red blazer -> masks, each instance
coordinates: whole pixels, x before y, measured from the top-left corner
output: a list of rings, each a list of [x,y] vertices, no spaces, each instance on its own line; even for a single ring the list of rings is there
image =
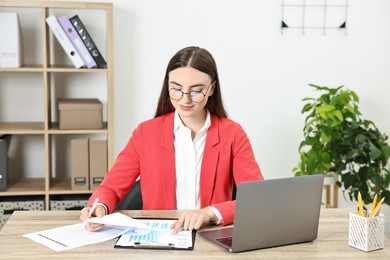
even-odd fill
[[[136,180],[140,175],[141,181],[141,188],[144,210],[176,210],[176,181],[174,149],[174,113],[170,113],[144,122],[135,129],[128,143],[118,156],[113,166],[106,175],[103,182],[96,189],[90,198],[90,202],[98,197],[100,202],[106,205],[110,213],[114,211],[116,206],[127,193]],[[211,125],[208,130],[202,162],[200,178],[200,202],[201,208],[211,205],[219,210],[224,220],[225,225],[233,223],[234,219],[235,201],[231,201],[233,184],[233,177],[237,185],[244,181],[262,180],[263,176],[258,165],[255,160],[250,142],[240,125],[226,118],[220,118],[211,114]]]

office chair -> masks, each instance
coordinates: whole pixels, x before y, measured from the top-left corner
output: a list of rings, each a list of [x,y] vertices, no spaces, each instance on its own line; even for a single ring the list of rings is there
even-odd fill
[[[143,203],[142,198],[140,183],[140,182],[139,178],[134,184],[130,190],[123,199],[116,207],[115,209],[118,210],[142,210]]]
[[[143,203],[142,198],[140,183],[140,180],[137,180],[126,196],[123,199],[116,207],[116,210],[142,210]],[[236,194],[237,188],[235,183],[234,183],[232,196],[232,200],[236,200]]]

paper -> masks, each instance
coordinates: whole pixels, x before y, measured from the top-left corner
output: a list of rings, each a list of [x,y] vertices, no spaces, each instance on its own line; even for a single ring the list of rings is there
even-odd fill
[[[92,223],[104,224],[105,226],[119,228],[123,229],[124,228],[128,229],[131,228],[132,232],[138,232],[144,234],[148,234],[153,235],[153,242],[161,244],[178,244],[178,240],[172,233],[170,226],[175,220],[140,220],[134,219],[119,212],[107,215],[102,218],[91,218],[86,221]],[[141,241],[146,243],[146,240]]]
[[[107,226],[119,228],[140,228],[149,229],[153,228],[143,223],[143,221],[137,220],[118,212],[115,213],[111,214],[105,216],[101,218],[96,217],[88,219],[87,222],[101,224],[103,224]]]
[[[192,247],[192,231],[182,231],[175,235],[170,228],[170,225],[176,220],[142,220],[144,224],[150,227],[149,229],[132,228],[127,232],[120,237],[115,246],[126,247],[132,247],[141,245],[150,246],[159,246],[163,245],[172,247],[173,248],[188,248]]]
[[[121,229],[109,227],[104,227],[98,231],[94,232],[89,231],[85,229],[81,229],[82,225],[80,222],[79,224],[75,224],[51,229],[23,235],[23,236],[28,238],[34,241],[42,244],[56,251],[62,251],[86,245],[91,244],[97,243],[109,240],[117,237],[126,232],[129,229]]]
[[[160,245],[173,245],[179,248],[187,248],[192,246],[192,236],[191,231],[182,231],[175,235],[171,232],[170,225],[176,220],[137,220],[118,212],[99,218],[96,217],[88,219],[87,222],[101,224],[105,225],[102,229],[92,232],[82,228],[82,223],[45,230],[23,235],[25,237],[42,244],[56,251],[62,251],[90,244],[106,241],[120,236],[126,233],[126,235],[120,239],[124,246],[129,246],[134,245],[134,242],[146,243]]]

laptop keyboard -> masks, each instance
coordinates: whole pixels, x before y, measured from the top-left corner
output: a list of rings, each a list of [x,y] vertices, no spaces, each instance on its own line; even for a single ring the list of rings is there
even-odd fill
[[[230,247],[232,246],[232,237],[225,237],[221,238],[217,238],[216,240],[223,244],[224,244]]]

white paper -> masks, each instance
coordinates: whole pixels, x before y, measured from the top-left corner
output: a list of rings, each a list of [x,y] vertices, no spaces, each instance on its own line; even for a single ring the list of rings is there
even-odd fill
[[[138,228],[151,229],[151,227],[143,223],[143,221],[137,220],[123,214],[119,212],[115,212],[117,213],[109,214],[101,218],[97,217],[91,218],[86,221],[90,223],[103,224],[107,226],[121,228]]]
[[[181,231],[175,236],[169,226],[176,220],[137,220],[118,212],[107,215],[101,218],[92,218],[87,220],[87,222],[101,224],[105,226],[101,229],[94,232],[83,229],[81,223],[46,230],[23,235],[25,237],[42,244],[56,251],[61,251],[101,242],[115,238],[127,233],[121,240],[126,245],[134,245],[134,242],[151,243],[158,245],[167,245],[172,244],[176,247],[188,248],[192,246],[192,235],[191,231]],[[137,233],[139,236],[135,242],[134,237]],[[143,240],[139,239],[142,233]]]
[[[156,242],[160,244],[178,244],[177,238],[173,235],[170,226],[175,220],[140,220],[134,219],[119,212],[115,212],[117,213],[110,214],[100,218],[95,217],[87,220],[87,222],[101,224],[103,224],[108,227],[125,228],[128,230],[130,228],[134,231],[138,232],[152,234],[154,238],[157,238]]]
[[[124,233],[129,229],[122,229],[106,227],[94,232],[85,229],[81,229],[82,225],[80,222],[79,224],[75,224],[51,229],[23,235],[23,236],[28,238],[34,241],[42,244],[56,251],[62,251],[86,245],[91,244],[97,243],[109,240],[118,237]]]

